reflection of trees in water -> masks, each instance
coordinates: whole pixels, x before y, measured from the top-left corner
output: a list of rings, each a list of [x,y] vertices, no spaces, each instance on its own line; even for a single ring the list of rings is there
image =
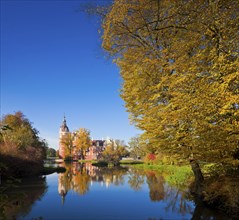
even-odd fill
[[[142,174],[143,173],[139,170],[130,170],[129,175],[128,183],[132,189],[134,189],[136,191],[140,191],[142,188],[143,183],[144,185],[144,176],[146,175]]]
[[[162,175],[158,175],[154,172],[152,171],[150,171],[146,173],[147,181],[150,191],[150,197],[151,201],[158,201],[163,200],[165,195],[164,190],[164,185],[165,181]]]
[[[109,184],[119,185],[123,185],[124,183],[124,176],[127,172],[128,169],[127,168],[117,167],[112,167],[108,168],[101,168],[97,170],[97,176],[99,176],[103,181],[106,185],[107,186],[111,185]]]
[[[167,211],[171,210],[172,212],[177,213],[183,214],[190,213],[193,211],[193,204],[191,203],[185,198],[187,194],[184,192],[179,190],[172,186],[170,186],[166,183],[162,173],[153,171],[147,171],[146,173],[147,181],[150,191],[150,197],[152,201],[159,201],[164,200],[164,202],[167,202],[166,211]]]
[[[23,179],[21,183],[17,184],[14,188],[9,190],[4,193],[7,197],[6,196],[7,200],[1,200],[0,202],[0,206],[1,208],[4,202],[4,215],[0,212],[0,218],[1,220],[1,215],[5,216],[6,216],[7,219],[16,219],[18,215],[19,216],[23,216],[29,213],[30,212],[33,205],[37,200],[40,200],[45,193],[47,189],[45,178],[41,177],[34,177],[30,178]]]
[[[189,200],[189,199],[186,198],[187,194],[186,192],[183,192],[179,190],[174,187],[170,186],[167,184],[165,184],[165,198],[168,202],[168,204],[166,208],[167,211],[170,210],[176,213],[184,214],[191,213],[193,212],[194,206]]]
[[[146,181],[148,185],[149,189],[149,196],[151,200],[155,202],[158,201],[158,202],[162,200],[167,203],[166,210],[167,211],[171,210],[170,209],[174,212],[182,214],[191,213],[193,210],[193,204],[188,201],[185,197],[185,193],[176,189],[175,188],[170,186],[166,183],[164,178],[160,172],[152,171],[133,170],[135,169],[129,171],[129,180],[128,182],[131,187],[135,190],[139,190],[141,189],[143,184],[144,184],[144,177],[146,177]]]
[[[89,190],[90,180],[90,176],[88,174],[86,169],[80,166],[79,166],[77,170],[73,173],[72,180],[72,189],[79,194],[82,195],[88,192]]]
[[[149,194],[151,201],[159,201],[163,199],[164,199],[164,185],[165,181],[162,175],[157,173],[153,171],[144,171],[135,169],[131,169],[129,173],[129,178],[128,183],[130,186],[132,188],[137,191],[141,190],[144,183],[144,179],[146,176],[146,181],[148,185],[149,189]]]

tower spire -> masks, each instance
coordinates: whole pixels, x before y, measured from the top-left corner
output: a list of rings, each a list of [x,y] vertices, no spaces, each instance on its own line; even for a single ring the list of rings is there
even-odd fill
[[[65,114],[64,112],[64,115],[62,125],[61,127],[67,127],[66,119]]]

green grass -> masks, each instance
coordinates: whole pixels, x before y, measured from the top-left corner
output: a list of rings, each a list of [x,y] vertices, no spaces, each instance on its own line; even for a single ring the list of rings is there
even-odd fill
[[[138,169],[142,169],[146,171],[150,171],[151,170],[160,172],[162,174],[169,185],[184,186],[189,184],[191,177],[193,177],[193,173],[190,166],[188,165],[179,166],[175,165],[155,164],[138,164],[132,166]]]
[[[168,183],[174,185],[179,185],[187,183],[191,176],[192,178],[193,174],[193,173],[190,166],[189,165],[179,166],[168,165],[168,167],[166,167],[166,171],[165,172],[170,175],[167,175],[165,178]]]
[[[98,161],[96,160],[78,160],[78,162],[83,163],[96,163]]]

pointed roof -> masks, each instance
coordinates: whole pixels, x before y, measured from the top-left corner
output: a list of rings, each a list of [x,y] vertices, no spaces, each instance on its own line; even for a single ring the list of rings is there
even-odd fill
[[[61,127],[60,127],[62,132],[69,132],[69,129],[66,123],[66,118],[64,114],[64,117]]]

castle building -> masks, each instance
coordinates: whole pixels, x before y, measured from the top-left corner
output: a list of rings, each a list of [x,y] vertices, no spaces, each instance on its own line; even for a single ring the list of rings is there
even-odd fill
[[[65,156],[65,148],[63,143],[62,142],[64,138],[65,137],[70,133],[69,130],[69,129],[66,123],[66,119],[64,115],[64,117],[61,127],[60,125],[59,136],[59,156],[62,160],[62,157],[64,160]]]
[[[105,150],[105,141],[103,140],[92,140],[92,144],[91,145],[86,152],[85,159],[88,160],[96,160],[100,158],[101,157],[101,153]]]
[[[67,135],[71,135],[73,141],[73,145],[71,151],[71,153],[73,160],[83,159],[81,157],[80,159],[80,154],[77,150],[75,146],[76,138],[76,133],[70,131],[67,125],[65,115],[64,118],[61,127],[60,125],[59,136],[59,156],[61,159],[65,159],[66,155],[65,149],[64,139]],[[92,139],[91,144],[87,150],[86,150],[84,159],[89,160],[95,160],[100,158],[101,154],[105,149],[105,148],[107,141],[103,140],[93,140]]]

